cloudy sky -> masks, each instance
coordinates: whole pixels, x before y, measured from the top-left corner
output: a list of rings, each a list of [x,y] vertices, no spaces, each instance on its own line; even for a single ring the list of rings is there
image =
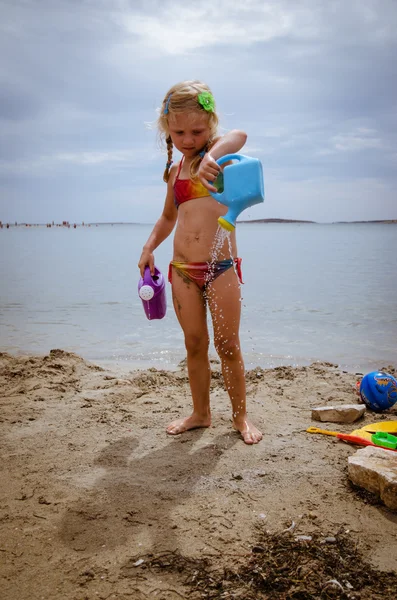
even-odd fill
[[[241,127],[249,134],[244,153],[260,158],[264,166],[266,202],[247,211],[249,218],[287,218],[323,221],[397,218],[397,0],[255,0],[194,0],[0,0],[0,218],[3,222],[100,221],[154,222],[162,209],[166,188],[161,179],[166,157],[150,124],[169,86],[184,79],[202,79],[210,85],[215,97],[223,131]]]

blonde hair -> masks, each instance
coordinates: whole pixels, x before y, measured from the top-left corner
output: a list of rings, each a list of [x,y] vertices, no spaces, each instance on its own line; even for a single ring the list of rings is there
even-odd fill
[[[186,112],[196,112],[200,114],[204,111],[208,116],[208,123],[210,130],[210,138],[204,150],[208,151],[211,147],[215,140],[219,121],[218,116],[215,110],[213,112],[207,111],[198,103],[198,95],[204,92],[213,94],[210,89],[205,83],[195,80],[178,83],[168,90],[161,105],[160,112],[157,122],[160,138],[166,143],[167,149],[167,162],[163,177],[164,181],[168,183],[173,153],[173,145],[169,131],[168,118],[170,114]],[[190,166],[190,175],[193,180],[196,176],[202,157],[198,154],[193,160]]]

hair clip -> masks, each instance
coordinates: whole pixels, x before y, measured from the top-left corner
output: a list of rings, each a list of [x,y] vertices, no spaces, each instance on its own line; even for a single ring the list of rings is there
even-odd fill
[[[166,101],[165,106],[163,113],[165,115],[169,113],[169,105],[172,94],[169,94],[169,95]]]
[[[215,101],[213,95],[209,92],[202,92],[197,96],[197,100],[198,102],[205,111],[210,112],[215,112]]]
[[[199,151],[199,155],[202,159],[206,153],[205,149],[204,151],[203,149],[200,153]]]
[[[173,163],[173,161],[171,160],[167,162],[166,165],[166,169],[170,169],[170,168]]]

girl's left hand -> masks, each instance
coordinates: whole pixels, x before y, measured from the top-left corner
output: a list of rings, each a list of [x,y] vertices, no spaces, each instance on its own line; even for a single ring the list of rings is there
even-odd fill
[[[221,169],[215,160],[208,151],[204,156],[202,160],[197,174],[198,178],[205,188],[216,193],[217,189],[213,186],[211,182],[215,181]]]

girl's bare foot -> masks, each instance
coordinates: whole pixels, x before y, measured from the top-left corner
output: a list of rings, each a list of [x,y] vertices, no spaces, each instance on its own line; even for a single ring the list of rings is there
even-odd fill
[[[240,432],[244,442],[249,445],[255,444],[261,441],[263,436],[261,432],[251,423],[245,419],[237,421],[235,419],[233,423],[235,429]]]
[[[210,415],[205,417],[198,416],[193,413],[191,416],[185,418],[181,418],[174,421],[168,426],[166,430],[168,434],[173,435],[177,435],[189,430],[197,428],[205,428],[211,426],[211,419]]]

